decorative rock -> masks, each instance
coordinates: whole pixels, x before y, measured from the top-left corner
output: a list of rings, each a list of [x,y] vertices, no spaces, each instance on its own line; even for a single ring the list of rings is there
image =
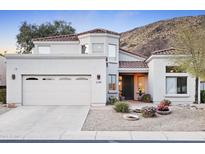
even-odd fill
[[[16,104],[14,103],[10,103],[6,105],[8,106],[6,107],[11,108],[16,108]]]
[[[151,117],[155,117],[156,116],[155,112],[156,114],[156,108],[152,106],[150,106],[152,107],[146,106],[142,108],[141,111],[143,117],[147,118]]]
[[[167,110],[169,111],[164,111],[156,110],[157,113],[161,115],[167,115],[171,113],[171,109]]]
[[[134,109],[133,112],[137,113],[141,113],[141,109]]]
[[[139,120],[139,116],[134,114],[125,114],[124,113],[123,118],[130,121],[134,121]]]

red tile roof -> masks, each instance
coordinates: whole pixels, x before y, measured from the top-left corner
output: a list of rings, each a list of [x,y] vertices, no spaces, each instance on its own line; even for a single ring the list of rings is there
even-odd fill
[[[173,48],[167,48],[169,49],[165,49],[152,52],[152,55],[174,55],[175,54],[175,50],[177,49]]]
[[[141,54],[137,52],[133,52],[120,48],[120,50],[126,52],[130,54],[144,58],[148,58],[142,54]]]
[[[36,38],[32,40],[35,41],[76,41],[80,40],[78,38],[79,35],[82,35],[92,33],[106,33],[116,35],[120,35],[120,34],[115,32],[103,29],[94,29],[89,31],[88,31],[77,34],[63,35],[58,35],[46,37]]]
[[[33,39],[33,41],[78,41],[79,40],[77,36],[78,35],[73,34],[71,35],[59,35],[46,37],[38,38]]]
[[[77,35],[82,35],[90,33],[104,33],[116,35],[120,35],[121,34],[113,31],[112,31],[100,28],[98,28],[88,31],[80,33]]]
[[[119,67],[122,68],[148,68],[147,63],[143,61],[119,61]]]

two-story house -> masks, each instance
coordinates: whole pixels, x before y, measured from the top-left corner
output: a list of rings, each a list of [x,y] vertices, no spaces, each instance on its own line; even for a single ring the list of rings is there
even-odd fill
[[[20,55],[16,54],[7,55],[7,103],[15,103],[23,105],[105,105],[107,100],[111,96],[123,96],[128,100],[137,100],[139,89],[141,89],[143,93],[147,93],[151,94],[154,103],[157,103],[163,99],[169,99],[175,103],[192,103],[194,100],[195,79],[188,74],[183,72],[175,72],[175,67],[170,60],[173,49],[168,49],[154,52],[149,58],[142,55],[120,49],[119,44],[120,33],[118,33],[103,29],[95,29],[85,32],[72,35],[63,35],[40,38],[33,40],[35,46],[31,54]]]

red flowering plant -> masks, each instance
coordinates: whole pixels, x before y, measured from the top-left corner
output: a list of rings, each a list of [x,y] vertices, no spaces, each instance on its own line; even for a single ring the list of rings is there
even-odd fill
[[[159,111],[169,111],[169,106],[171,103],[172,102],[168,103],[167,104],[167,100],[163,100],[158,104],[157,109]]]

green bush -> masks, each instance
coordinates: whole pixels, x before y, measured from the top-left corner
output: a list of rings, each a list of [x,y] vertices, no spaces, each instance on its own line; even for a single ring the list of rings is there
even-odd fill
[[[144,94],[141,99],[141,101],[146,102],[151,102],[152,100],[151,99],[151,95],[149,94]]]
[[[116,102],[114,105],[116,106],[114,108],[116,112],[128,113],[129,111],[129,104],[126,102]]]
[[[116,97],[112,96],[110,96],[107,102],[107,105],[114,105],[118,100]]]
[[[205,103],[205,90],[202,90],[201,93],[201,103]]]
[[[6,89],[0,89],[0,103],[2,103],[6,104]]]

